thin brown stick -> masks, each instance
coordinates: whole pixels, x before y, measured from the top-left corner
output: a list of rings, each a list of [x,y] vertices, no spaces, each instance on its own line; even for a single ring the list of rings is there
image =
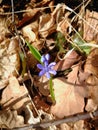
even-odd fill
[[[21,127],[17,128],[19,127],[15,128],[11,129],[13,130],[27,130],[33,128],[46,128],[50,126],[63,124],[64,123],[68,123],[73,122],[73,123],[80,120],[93,119],[96,117],[98,117],[98,110],[94,112],[80,113],[66,117],[62,119],[55,120],[51,120],[47,122],[38,123],[36,124],[32,124]]]

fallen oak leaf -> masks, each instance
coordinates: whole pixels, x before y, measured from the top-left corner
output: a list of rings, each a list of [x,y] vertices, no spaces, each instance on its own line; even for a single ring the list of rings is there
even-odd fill
[[[51,113],[57,117],[59,118],[63,118],[65,116],[71,115],[79,112],[83,112],[84,104],[84,98],[81,96],[80,96],[78,92],[75,92],[75,89],[73,85],[69,85],[65,83],[65,79],[61,78],[60,78],[53,80],[54,85],[54,89],[56,104],[51,107]]]
[[[98,78],[94,75],[90,75],[86,80],[86,82],[90,84],[90,86],[88,86],[89,90],[88,88],[88,93],[89,95],[85,109],[87,110],[85,111],[95,111],[98,107]]]
[[[27,12],[23,15],[23,19],[19,21],[18,25],[17,26],[19,29],[21,27],[26,23],[32,19],[40,10],[39,8],[35,8],[31,9],[32,8],[27,8]]]
[[[28,38],[29,42],[33,42],[37,40],[38,38],[38,21],[36,20],[37,21],[30,23],[32,24],[27,25],[22,28],[22,32],[24,36],[24,37]]]
[[[13,39],[8,39],[3,41],[0,45],[0,76],[2,80],[5,79],[6,79],[11,75],[17,76],[18,74],[19,69],[20,71],[20,64],[19,49],[19,45],[18,38],[16,37],[11,38]]]
[[[84,98],[87,97],[88,97],[88,88],[86,86],[84,87],[79,83],[78,78],[79,65],[76,66],[72,68],[74,69],[68,74],[68,79],[64,78],[55,78],[53,81],[53,85],[55,97],[56,102],[54,106],[53,104],[51,108],[51,113],[59,118],[64,118],[62,117],[74,114],[81,112],[85,111],[84,110]]]
[[[88,10],[86,10],[86,13],[85,18],[86,22],[83,22],[84,26],[83,39],[84,39],[89,42],[90,41],[94,40],[94,41],[98,42],[98,30],[97,32],[98,28],[98,20],[96,18],[98,17],[98,13],[94,11],[91,11],[91,12]]]
[[[56,31],[57,25],[59,21],[60,21],[63,16],[64,12],[64,4],[58,4],[54,10],[50,15],[48,14],[40,16],[39,29],[39,34],[44,38],[45,38],[49,35]]]
[[[83,130],[84,128],[86,129],[84,130],[88,130],[88,128],[86,128],[85,127],[85,121],[84,120],[80,120],[78,121],[73,123],[73,122],[66,124],[68,123],[61,124],[60,126],[60,130]]]
[[[28,93],[27,89],[23,86],[20,86],[17,79],[15,78],[17,77],[13,77],[13,76],[9,78],[9,84],[4,90],[2,94],[2,100],[0,102],[2,105],[2,109],[11,108],[15,109],[16,110],[22,110],[20,108],[26,105],[26,104],[30,103],[30,99],[27,97]]]
[[[6,111],[1,113],[0,116],[0,128],[4,128],[11,129],[15,127],[20,127],[24,124],[24,120],[22,116],[20,114],[19,116],[16,110],[6,110]],[[1,111],[0,110],[0,112],[1,112]]]
[[[62,71],[66,69],[68,69],[72,67],[72,65],[75,65],[73,64],[77,62],[81,59],[81,55],[80,57],[79,55],[76,51],[72,50],[71,53],[66,56],[66,54],[64,59],[59,61],[55,66],[54,69],[57,71]]]
[[[94,48],[94,50],[93,48],[91,52],[88,56],[84,67],[84,71],[94,75],[97,77],[98,77],[98,49],[96,48]]]

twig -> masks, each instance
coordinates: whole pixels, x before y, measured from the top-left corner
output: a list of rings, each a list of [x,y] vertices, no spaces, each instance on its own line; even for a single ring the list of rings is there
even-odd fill
[[[38,9],[42,10],[50,8],[57,7],[57,5],[55,5],[53,6],[40,7],[35,7],[32,9]],[[22,13],[31,12],[31,9],[25,9],[27,10],[22,10],[14,11],[14,14]],[[13,13],[13,9],[12,12],[5,12],[7,13],[3,12],[5,13],[1,12],[0,11],[0,15],[9,15]],[[84,4],[82,3],[86,2],[87,2],[88,5],[89,1],[91,0],[87,1],[89,0],[85,0],[84,2],[81,2],[81,4],[74,9],[74,11],[80,7],[82,5]],[[13,5],[13,0],[11,0],[11,4],[13,7],[14,3]]]
[[[14,128],[11,130],[27,130],[33,128],[46,128],[50,126],[63,124],[64,123],[68,123],[73,122],[73,123],[80,120],[93,119],[98,116],[98,110],[94,112],[80,113],[66,117],[62,119],[55,120],[51,120],[47,122],[38,123],[36,124],[32,124],[21,127]]]
[[[12,23],[15,22],[14,15],[14,4],[13,0],[11,0],[12,12]]]

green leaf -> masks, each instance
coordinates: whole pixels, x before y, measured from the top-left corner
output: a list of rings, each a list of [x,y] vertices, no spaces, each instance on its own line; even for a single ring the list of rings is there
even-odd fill
[[[89,46],[83,46],[81,45],[85,45],[86,42],[77,35],[76,35],[73,41],[80,49],[88,55],[90,53],[91,47]]]
[[[57,32],[56,37],[56,44],[58,47],[60,52],[65,52],[65,49],[63,47],[66,41],[65,37],[61,32]]]
[[[49,81],[50,89],[50,94],[53,102],[55,102],[55,98],[53,86],[52,77],[51,77]]]
[[[41,55],[38,50],[34,47],[28,42],[26,40],[27,45],[29,48],[33,56],[41,63]]]

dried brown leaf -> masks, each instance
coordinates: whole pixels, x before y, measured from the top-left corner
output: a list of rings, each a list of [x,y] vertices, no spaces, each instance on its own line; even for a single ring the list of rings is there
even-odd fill
[[[37,40],[38,38],[38,21],[34,21],[36,22],[32,22],[31,24],[27,25],[26,26],[22,28],[22,32],[25,38],[28,38],[29,42],[33,42]]]
[[[50,16],[51,15],[48,14],[40,16],[39,28],[39,32],[41,36],[45,38],[46,37],[52,33],[56,30],[55,23],[55,18]]]
[[[84,67],[84,72],[86,72],[90,74],[86,80],[86,82],[90,84],[89,89],[89,94],[90,100],[89,98],[87,104],[86,109],[88,111],[93,111],[97,108],[98,104],[98,92],[97,94],[98,90],[98,59],[97,61],[98,57],[98,50],[96,47],[95,50],[94,48],[88,56]]]
[[[85,127],[85,124],[83,120],[79,120],[81,121],[77,121],[76,123],[70,123],[66,124],[66,123],[60,125],[60,130],[84,130],[84,127],[85,129],[86,130],[88,130],[88,128],[86,128]]]
[[[1,112],[0,115],[0,128],[9,128],[10,129],[16,127],[21,127],[24,123],[24,118],[16,113],[18,112],[14,110],[13,111],[9,110],[4,111],[6,112]]]
[[[88,101],[86,106],[86,110],[89,111],[93,111],[97,109],[98,105],[98,78],[93,75],[89,76],[86,80],[88,84],[89,83],[90,84],[88,93],[89,95]]]
[[[84,69],[84,71],[94,75],[97,77],[98,77],[98,49],[96,48],[94,49],[93,49],[89,55],[88,55]]]
[[[51,112],[56,116],[60,118],[63,118],[65,116],[71,115],[76,113],[83,112],[84,104],[84,99],[82,95],[80,95],[80,93],[76,90],[79,89],[83,92],[83,89],[82,91],[80,86],[80,88],[78,88],[73,85],[66,83],[65,79],[63,78],[56,78],[58,79],[54,79],[53,82],[54,86],[53,84],[54,90],[56,103],[55,105],[51,107]],[[71,81],[73,80],[72,78]]]
[[[73,50],[67,57],[66,54],[64,60],[60,60],[55,66],[54,69],[58,71],[62,71],[66,69],[71,68],[73,64],[80,60],[81,58],[78,54],[78,53]]]
[[[48,79],[44,76],[43,76],[39,79],[36,77],[34,77],[38,79],[36,80],[35,78],[34,83],[34,84],[37,88],[38,86],[39,91],[42,95],[47,96],[49,95],[49,83]]]
[[[3,79],[7,78],[12,75],[17,76],[18,72],[20,68],[20,64],[19,51],[19,43],[16,37],[12,38],[10,41],[9,39],[4,41],[0,44],[0,78]]]
[[[7,17],[1,16],[0,17],[0,35],[1,33],[0,38],[0,42],[4,39],[7,34],[11,34],[10,33],[7,26],[7,22],[8,22],[6,18]],[[2,40],[1,41],[1,39],[2,39]]]
[[[65,15],[64,19],[60,21],[57,25],[57,31],[59,31],[66,36],[68,35],[68,30],[70,21],[68,17],[69,13],[65,13]],[[66,18],[66,19],[65,20],[65,18]]]
[[[97,32],[98,28],[98,20],[96,18],[98,17],[98,13],[94,11],[90,12],[89,10],[86,10],[86,14],[85,18],[86,22],[84,22],[84,36],[83,36],[86,41],[90,41],[90,43],[93,39],[94,40],[97,42],[98,42],[98,30]]]
[[[33,8],[32,10],[30,6],[29,8],[28,6],[27,11],[28,12],[24,13],[23,18],[21,21],[19,21],[18,27],[21,27],[22,26],[34,17],[40,10],[39,8]]]
[[[55,9],[51,14],[51,15],[48,14],[40,16],[39,28],[39,32],[42,37],[45,38],[49,35],[56,31],[57,25],[59,21],[60,23],[61,18],[63,17],[64,9],[64,4],[58,4]]]
[[[4,90],[2,94],[2,98],[0,102],[2,105],[2,109],[11,108],[15,109],[16,110],[20,110],[20,108],[24,106],[29,103],[30,103],[30,100],[27,96],[28,92],[26,88],[24,86],[20,86],[17,79],[14,77],[10,77],[9,80],[9,84]]]

